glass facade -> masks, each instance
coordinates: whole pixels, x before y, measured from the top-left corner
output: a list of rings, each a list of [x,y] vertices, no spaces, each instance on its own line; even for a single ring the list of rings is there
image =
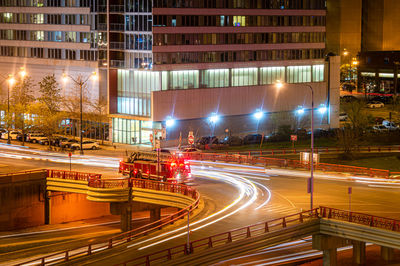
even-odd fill
[[[145,121],[129,119],[119,118],[113,118],[112,120],[113,138],[113,142],[119,143],[130,144],[150,144],[150,134],[152,134],[154,129],[161,129],[161,123],[158,123],[150,121]]]
[[[209,69],[201,72],[202,74],[201,87],[211,88],[228,87],[229,87],[229,69]]]
[[[151,108],[151,91],[155,91],[160,89],[160,76],[159,72],[147,71],[124,70],[120,69],[117,76],[118,100],[118,113],[141,116],[145,116],[149,117]]]
[[[256,68],[240,68],[238,69],[232,69],[232,86],[245,86],[258,85],[258,69]]]
[[[286,82],[289,83],[300,83],[311,82],[311,66],[288,66],[287,69],[287,78]]]
[[[271,84],[275,83],[277,80],[284,81],[285,79],[285,67],[262,67],[264,68],[260,68],[260,85]]]

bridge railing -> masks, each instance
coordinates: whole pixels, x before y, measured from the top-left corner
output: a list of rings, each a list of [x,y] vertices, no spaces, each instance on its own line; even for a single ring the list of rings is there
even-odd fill
[[[80,172],[72,171],[58,170],[48,169],[47,172],[47,177],[52,178],[68,179],[73,180],[89,181],[89,179],[94,178],[100,179],[102,175],[101,174],[89,173]]]
[[[191,241],[188,246],[187,244],[183,244],[147,255],[136,258],[117,265],[149,265],[152,263],[161,265],[164,262],[181,256],[186,255],[203,250],[223,245],[240,240],[264,234],[268,232],[277,231],[291,225],[302,223],[307,220],[318,217],[318,207],[316,209],[305,211],[280,218],[236,229],[204,238],[197,240]]]
[[[320,215],[322,218],[326,218],[340,220],[369,226],[377,228],[395,231],[400,233],[400,220],[396,220],[394,219],[377,216],[356,212],[355,212],[320,206]]]
[[[55,253],[18,264],[16,265],[47,265],[56,263],[67,262],[73,259],[94,254],[104,250],[111,249],[122,244],[130,242],[136,238],[146,235],[154,231],[161,229],[166,226],[172,224],[179,219],[183,218],[189,213],[198,207],[200,199],[200,195],[197,190],[186,185],[174,184],[165,184],[168,186],[156,185],[154,183],[163,183],[161,182],[145,180],[138,179],[140,180],[134,180],[133,184],[147,188],[153,187],[154,188],[173,188],[167,191],[182,194],[192,197],[195,201],[187,207],[162,219],[110,238],[108,240],[90,244],[76,248],[60,252]]]

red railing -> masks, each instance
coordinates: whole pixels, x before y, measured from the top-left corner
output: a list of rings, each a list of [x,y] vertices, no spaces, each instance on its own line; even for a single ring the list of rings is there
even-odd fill
[[[136,258],[117,265],[144,265],[148,266],[151,262],[162,266],[162,263],[180,256],[187,255],[198,251],[223,245],[243,239],[257,236],[269,232],[278,230],[290,226],[290,225],[302,223],[307,220],[318,217],[318,208],[311,210],[302,212],[276,219],[236,229],[190,242],[189,245],[183,244],[147,255]]]
[[[288,167],[298,169],[310,169],[310,163],[297,160],[277,158],[269,158],[256,156],[235,154],[231,154],[225,153],[226,154],[208,153],[187,153],[182,155],[187,158],[193,160],[202,160],[217,161],[232,162],[248,164],[261,164],[267,167]],[[390,178],[391,174],[389,170],[368,168],[364,167],[359,167],[346,165],[342,165],[322,163],[314,163],[314,170],[328,171],[341,172],[354,174],[359,175],[364,175],[372,177]]]
[[[100,179],[102,175],[100,174],[90,173],[78,172],[72,171],[58,170],[54,170],[51,169],[47,170],[47,177],[52,178],[68,179],[73,180],[89,181],[89,179]]]
[[[361,213],[355,212],[320,206],[320,215],[322,218],[326,218],[339,220],[346,221],[358,224],[366,225],[371,227],[389,230],[400,232],[400,221],[394,219],[377,216]]]
[[[153,183],[163,183],[155,181],[142,180],[133,180],[132,183],[147,189],[151,187],[154,189],[157,188],[160,190],[183,194],[191,197],[196,200],[192,204],[185,208],[180,210],[177,212],[162,219],[121,234],[113,237],[105,241],[90,244],[73,249],[55,253],[18,264],[16,265],[24,265],[28,264],[33,265],[44,265],[65,262],[83,256],[89,256],[95,253],[112,248],[131,241],[138,237],[146,235],[165,226],[172,224],[177,220],[184,217],[190,212],[197,208],[200,200],[200,194],[195,189],[188,186],[177,184],[165,184],[166,186]],[[146,185],[142,183],[150,183]]]
[[[255,156],[263,156],[272,155],[272,156],[276,155],[297,154],[301,152],[310,152],[310,148],[280,148],[276,149],[267,149],[259,150],[237,151],[227,151],[226,154],[235,154]],[[364,152],[396,152],[400,151],[400,145],[396,145],[392,146],[359,146],[354,148],[355,151]],[[344,152],[344,149],[340,147],[315,147],[315,153],[337,153]]]

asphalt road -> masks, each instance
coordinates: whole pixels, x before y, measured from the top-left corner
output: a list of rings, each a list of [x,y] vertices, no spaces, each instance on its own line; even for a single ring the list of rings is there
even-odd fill
[[[204,211],[191,220],[191,229],[190,239],[194,240],[248,225],[292,214],[310,208],[310,196],[306,192],[306,185],[309,173],[305,171],[296,171],[281,169],[266,169],[255,166],[238,166],[221,163],[209,163],[193,162],[192,169],[195,178],[192,183],[201,193],[205,206]],[[352,186],[351,205],[351,210],[387,217],[400,218],[400,207],[398,203],[399,184],[393,182],[377,183],[373,180],[365,179],[339,174],[329,174],[317,173],[315,181],[315,206],[323,205],[341,209],[349,209],[349,202],[348,187]],[[118,250],[119,254],[108,254],[99,261],[94,260],[87,263],[106,265],[114,264],[169,247],[185,243],[187,238],[185,222],[181,223],[176,230],[162,231],[132,243]],[[0,144],[0,173],[35,168],[48,168],[69,169],[68,158],[66,154],[53,153],[49,154],[45,152],[15,149],[10,149]],[[75,162],[72,166],[73,170],[79,171],[103,173],[108,176],[117,175],[118,158],[87,155],[83,157],[76,155]],[[93,227],[89,230],[84,228],[57,232],[57,238],[87,235],[86,241],[93,238],[99,228]],[[45,243],[47,239],[54,237],[54,233],[33,234],[30,240]],[[12,243],[19,241],[17,237],[10,236],[0,240]],[[46,250],[39,250],[30,255],[46,254]],[[110,230],[116,230],[115,225],[111,225]],[[83,241],[76,241],[73,245],[81,244]],[[56,249],[64,249],[58,245]]]

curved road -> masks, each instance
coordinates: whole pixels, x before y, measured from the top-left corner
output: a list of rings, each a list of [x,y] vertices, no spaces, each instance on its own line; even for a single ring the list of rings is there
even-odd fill
[[[306,181],[310,174],[306,171],[299,171],[280,169],[266,169],[256,166],[235,165],[215,162],[192,162],[192,170],[194,177],[191,185],[195,186],[200,192],[204,200],[205,207],[203,212],[192,220],[190,224],[190,239],[194,240],[259,222],[292,214],[309,208],[309,196],[306,192]],[[400,218],[400,207],[397,200],[400,186],[400,182],[392,181],[384,182],[341,174],[331,174],[317,173],[315,181],[315,202],[319,205],[324,205],[341,209],[348,209],[349,203],[348,187],[352,186],[351,210],[356,211],[387,217]],[[117,263],[162,249],[184,243],[187,239],[186,226],[182,226],[168,232],[163,229],[159,235],[151,235],[138,241],[131,243],[118,253],[101,258],[101,264]],[[43,152],[43,151],[5,147],[0,144],[1,172],[5,166],[13,165],[19,170],[33,168],[52,168],[69,169],[68,160],[65,154]],[[75,155],[77,164],[73,164],[73,170],[100,172],[111,176],[115,173],[119,158],[105,157],[90,155],[82,157]],[[45,234],[38,234],[36,238],[42,240],[52,236]],[[4,238],[0,238],[1,241],[18,241],[11,236]],[[93,260],[87,263],[99,264],[99,261]],[[82,229],[78,234],[92,231]],[[72,234],[66,230],[65,234]]]

